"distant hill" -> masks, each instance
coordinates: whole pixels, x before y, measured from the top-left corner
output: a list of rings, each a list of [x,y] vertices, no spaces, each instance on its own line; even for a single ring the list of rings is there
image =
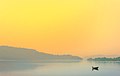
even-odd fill
[[[53,55],[49,54],[36,51],[37,50],[23,48],[19,48],[7,46],[0,46],[0,61],[65,61],[63,60],[68,61],[77,61],[78,59],[78,61],[82,59],[83,58],[77,57],[79,56],[65,55]]]
[[[90,58],[86,60],[93,61],[120,61],[120,57],[111,58],[103,57],[100,57],[96,58]]]
[[[88,56],[85,58],[104,58],[102,57],[111,58],[115,58],[120,56],[120,55],[94,55],[92,56]]]

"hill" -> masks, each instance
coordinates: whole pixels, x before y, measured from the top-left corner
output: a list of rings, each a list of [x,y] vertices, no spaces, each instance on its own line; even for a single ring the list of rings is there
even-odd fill
[[[65,55],[54,55],[45,53],[39,52],[33,49],[19,48],[7,46],[0,46],[0,60],[3,61],[65,61],[63,60],[68,61],[77,61],[78,59],[78,61],[82,59],[83,58],[77,57],[79,56]]]
[[[90,58],[86,60],[93,61],[120,61],[120,57],[111,58],[103,57],[100,57],[96,58]]]

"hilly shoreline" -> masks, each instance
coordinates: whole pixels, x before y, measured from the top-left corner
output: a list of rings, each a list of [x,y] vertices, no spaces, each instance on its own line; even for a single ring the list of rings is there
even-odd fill
[[[0,46],[0,61],[11,61],[26,62],[44,62],[42,61],[47,62],[62,62],[63,61],[68,62],[79,61],[83,59],[77,56],[67,55],[54,55],[41,52],[39,52],[33,49],[22,48],[18,48],[9,46]]]

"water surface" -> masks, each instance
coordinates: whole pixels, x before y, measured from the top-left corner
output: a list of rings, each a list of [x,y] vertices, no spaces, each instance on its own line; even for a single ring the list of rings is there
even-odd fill
[[[57,63],[58,62],[54,63],[22,63],[24,62],[20,63],[10,62],[4,61],[0,61],[0,76],[120,76],[120,62],[93,62],[84,61],[78,62],[73,62],[65,63],[67,62],[63,63],[65,62]],[[95,70],[93,72],[91,66],[100,66],[99,71]]]

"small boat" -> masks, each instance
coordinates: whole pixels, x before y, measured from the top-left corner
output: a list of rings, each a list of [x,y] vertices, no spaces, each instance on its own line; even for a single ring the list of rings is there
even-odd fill
[[[92,65],[92,70],[100,70],[98,68],[100,67],[93,67]]]

